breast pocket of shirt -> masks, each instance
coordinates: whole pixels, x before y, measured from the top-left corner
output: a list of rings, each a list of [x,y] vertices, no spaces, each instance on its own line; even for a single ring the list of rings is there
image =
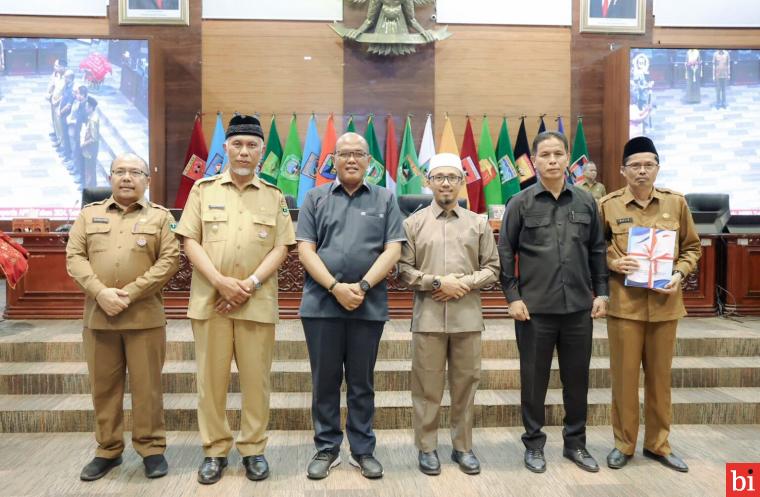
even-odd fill
[[[584,242],[588,240],[590,231],[591,215],[587,213],[570,212],[569,217],[569,225],[572,231],[572,237],[573,241],[577,241]]]
[[[227,212],[222,210],[208,210],[202,213],[203,229],[203,243],[209,242],[210,243],[221,242],[226,240],[228,236],[229,225]]]
[[[270,248],[274,246],[276,235],[276,221],[275,214],[261,213],[257,213],[252,215],[253,224],[252,241],[257,244],[263,245]]]
[[[385,239],[385,234],[386,222],[385,213],[372,210],[368,210],[364,211],[360,211],[358,216],[360,229],[366,229],[369,239],[382,245]]]
[[[549,243],[550,235],[549,231],[551,222],[551,216],[547,214],[545,215],[540,215],[526,216],[523,223],[522,238],[521,242],[534,245],[544,245]]]
[[[132,230],[133,237],[132,248],[133,251],[144,253],[154,253],[156,249],[158,228],[156,226],[139,223]]]
[[[110,244],[110,236],[111,228],[110,224],[102,223],[94,223],[88,225],[85,227],[87,238],[87,249],[89,254],[106,251]]]
[[[611,241],[614,246],[622,253],[627,254],[628,250],[628,245],[629,229],[634,225],[628,224],[622,225],[610,225],[611,237]]]

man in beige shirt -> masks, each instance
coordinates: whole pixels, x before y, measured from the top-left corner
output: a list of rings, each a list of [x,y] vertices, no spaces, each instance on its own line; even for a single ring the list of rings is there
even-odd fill
[[[295,232],[284,197],[279,189],[255,176],[254,170],[264,152],[264,135],[257,118],[250,116],[234,116],[226,131],[225,150],[229,158],[229,168],[226,172],[198,181],[192,189],[176,233],[183,236],[186,254],[194,266],[188,310],[195,341],[198,394],[198,422],[205,455],[198,473],[198,481],[203,484],[216,483],[222,476],[234,440],[225,413],[232,357],[236,360],[242,397],[241,430],[236,444],[249,480],[263,480],[269,476],[269,467],[264,455],[267,440],[266,430],[269,419],[270,371],[273,357],[275,326],[279,317],[277,295],[277,270],[286,258],[289,246],[295,245]]]
[[[590,161],[585,164],[583,173],[584,181],[576,185],[577,186],[589,192],[597,202],[607,194],[605,186],[597,180],[598,171],[595,162]]]
[[[480,473],[480,463],[472,451],[472,433],[474,398],[480,378],[481,334],[484,328],[479,289],[498,280],[499,259],[494,237],[487,220],[477,214],[458,206],[457,196],[464,183],[464,173],[459,156],[446,153],[434,156],[430,162],[427,181],[434,195],[434,203],[405,219],[404,226],[407,238],[399,264],[399,276],[415,293],[412,324],[413,342],[411,387],[414,412],[415,445],[418,449],[419,468],[424,474],[437,475],[441,470],[437,452],[437,433],[447,360],[451,398],[450,418],[453,449],[452,458],[467,475]]]
[[[81,479],[87,481],[99,479],[122,462],[123,442],[123,402],[126,369],[129,373],[133,420],[132,439],[134,448],[143,458],[146,477],[153,478],[164,476],[169,468],[163,455],[166,445],[162,398],[161,373],[165,357],[166,325],[161,289],[179,268],[179,244],[171,228],[173,217],[166,208],[145,200],[144,193],[150,182],[148,165],[133,153],[115,158],[111,166],[111,186],[113,193],[109,199],[85,206],[71,229],[66,249],[68,273],[85,293],[83,345],[88,366],[95,416],[97,449],[96,456],[81,472]]]

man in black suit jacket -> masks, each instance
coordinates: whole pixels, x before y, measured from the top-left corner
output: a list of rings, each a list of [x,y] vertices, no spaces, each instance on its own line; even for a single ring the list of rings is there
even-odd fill
[[[637,0],[590,0],[589,16],[593,18],[612,18],[635,19],[637,12]],[[603,4],[607,4],[606,13],[604,10]]]
[[[129,9],[168,10],[177,10],[179,7],[179,0],[165,0],[161,1],[157,0],[129,0],[128,5]]]

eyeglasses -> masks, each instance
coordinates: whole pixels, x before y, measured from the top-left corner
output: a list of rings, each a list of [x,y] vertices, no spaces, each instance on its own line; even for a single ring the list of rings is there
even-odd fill
[[[112,176],[118,177],[120,178],[128,175],[133,178],[138,178],[142,176],[148,176],[148,174],[141,170],[134,170],[118,169],[111,172]]]
[[[369,156],[368,152],[360,151],[340,151],[336,152],[335,156],[343,160],[347,160],[352,157],[358,160],[363,159]]]
[[[653,163],[647,163],[643,164],[628,164],[624,166],[632,171],[639,171],[643,169],[647,172],[651,172],[652,171],[659,166],[659,164]]]
[[[450,185],[456,185],[460,183],[463,179],[463,177],[456,175],[435,175],[428,178],[433,183],[439,185],[443,185],[444,181],[448,181]]]

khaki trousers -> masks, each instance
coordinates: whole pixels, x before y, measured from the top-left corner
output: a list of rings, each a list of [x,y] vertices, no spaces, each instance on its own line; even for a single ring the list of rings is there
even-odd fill
[[[627,455],[634,455],[639,427],[639,370],[643,365],[645,384],[644,414],[645,420],[645,433],[644,448],[656,454],[667,455],[672,453],[668,440],[672,418],[671,391],[671,369],[678,321],[649,322],[607,317],[607,323],[610,353],[610,368],[612,380],[612,422],[616,448]]]
[[[460,451],[468,451],[472,449],[472,434],[474,399],[480,379],[481,345],[481,331],[460,333],[436,333],[414,332],[412,344],[412,360],[411,387],[413,406],[413,420],[416,447],[423,452],[429,452],[437,449],[437,439],[442,396],[444,392],[446,365],[448,359],[448,373],[451,404],[449,415],[453,449]]]
[[[198,422],[205,455],[209,457],[226,457],[232,447],[233,439],[226,414],[226,403],[231,371],[231,361],[234,356],[237,365],[242,400],[241,411],[241,430],[236,444],[241,456],[259,455],[264,453],[267,441],[266,430],[269,419],[270,375],[274,345],[274,325],[219,316],[206,320],[191,320],[195,343],[197,370],[198,408]]]
[[[143,330],[93,330],[86,327],[83,332],[83,345],[88,368],[95,415],[95,434],[98,445],[95,456],[107,458],[116,458],[124,451],[123,430],[123,400],[125,389],[126,370],[129,372],[129,383],[132,401],[132,444],[141,457],[165,453],[166,441],[163,408],[161,373],[165,358],[166,338],[165,327]]]

